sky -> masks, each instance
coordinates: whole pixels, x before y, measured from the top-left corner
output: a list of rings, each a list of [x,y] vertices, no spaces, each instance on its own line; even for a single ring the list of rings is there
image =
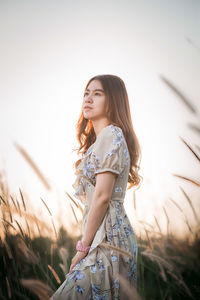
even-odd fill
[[[166,219],[162,209],[164,205],[171,218],[171,227],[180,235],[187,231],[182,216],[170,199],[174,200],[183,207],[191,223],[194,224],[194,217],[182,191],[181,186],[193,200],[196,211],[200,213],[199,198],[199,189],[193,185],[173,176],[174,173],[199,180],[200,174],[198,162],[179,138],[183,138],[192,146],[199,145],[199,136],[188,127],[190,123],[199,125],[200,95],[199,85],[200,71],[200,4],[199,0],[163,1],[150,0],[142,1],[115,0],[105,1],[54,1],[50,0],[6,1],[0,0],[0,38],[1,42],[0,53],[0,170],[5,170],[11,192],[19,196],[19,186],[26,194],[27,202],[45,218],[49,217],[41,201],[41,197],[45,200],[56,220],[68,227],[74,220],[66,193],[73,194],[72,184],[75,180],[73,164],[78,158],[76,152],[71,150],[79,146],[76,137],[76,123],[80,114],[84,88],[91,77],[100,74],[113,74],[122,78],[125,83],[129,97],[133,125],[141,146],[142,154],[140,168],[140,174],[143,178],[141,185],[137,190],[126,191],[125,205],[129,217],[136,231],[140,231],[140,221],[152,224],[157,232],[154,216],[158,218],[163,232],[166,228]],[[47,191],[35,173],[16,148],[15,142],[26,150],[52,186],[51,192]],[[167,85],[161,79],[161,75],[171,81],[191,102],[199,113],[193,115]],[[136,212],[133,206],[133,196],[136,200]]]

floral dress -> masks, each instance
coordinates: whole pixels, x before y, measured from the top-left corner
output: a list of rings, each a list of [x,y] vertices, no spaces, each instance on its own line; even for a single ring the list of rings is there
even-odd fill
[[[118,273],[126,279],[131,285],[136,287],[136,270],[137,254],[138,250],[136,236],[123,206],[127,185],[130,166],[130,158],[128,148],[121,128],[110,124],[102,129],[99,133],[94,143],[90,146],[79,164],[75,174],[77,175],[76,179],[73,185],[75,192],[74,196],[81,200],[85,207],[82,226],[82,236],[84,232],[88,213],[94,192],[97,174],[102,172],[109,171],[117,175],[107,211],[101,224],[95,235],[89,251],[85,257],[73,268],[71,274],[67,273],[65,281],[60,286],[51,297],[50,300],[72,300],[70,299],[105,300],[111,299],[118,300],[127,299],[127,295],[118,277]],[[101,242],[117,247],[129,253],[129,256],[122,254],[115,249],[102,246]]]

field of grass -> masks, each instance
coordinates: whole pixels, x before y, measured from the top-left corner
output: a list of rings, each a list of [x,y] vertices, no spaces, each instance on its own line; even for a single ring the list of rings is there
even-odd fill
[[[49,226],[27,210],[22,190],[20,190],[20,199],[15,198],[9,194],[9,190],[7,185],[1,175],[0,200],[1,211],[0,232],[1,237],[0,244],[0,299],[49,299],[49,297],[59,286],[65,279],[65,274],[68,273],[72,258],[76,252],[75,247],[77,240],[72,239],[66,230],[62,227],[58,229],[56,241],[43,235],[44,226]],[[121,283],[127,291],[127,299],[142,299],[146,300],[165,299],[200,299],[200,223],[190,198],[189,202],[197,222],[196,226],[191,227],[187,220],[188,228],[188,235],[185,236],[185,240],[179,240],[171,234],[165,235],[157,231],[157,235],[151,230],[144,229],[146,233],[146,239],[137,236],[139,249],[137,267],[137,293],[133,288],[128,286],[126,281],[122,278],[120,278]],[[34,222],[36,226],[39,234],[35,234],[32,230]],[[53,229],[49,227],[49,234]],[[176,204],[178,209],[182,209]]]

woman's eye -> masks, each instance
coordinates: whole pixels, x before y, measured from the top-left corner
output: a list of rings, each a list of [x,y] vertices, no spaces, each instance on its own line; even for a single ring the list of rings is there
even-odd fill
[[[85,91],[84,96],[88,95],[88,92],[86,92]],[[99,93],[95,93],[95,95],[102,95]]]

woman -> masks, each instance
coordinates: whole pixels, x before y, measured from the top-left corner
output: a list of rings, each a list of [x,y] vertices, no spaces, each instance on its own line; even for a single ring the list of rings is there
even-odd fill
[[[131,285],[136,287],[137,240],[125,211],[123,204],[128,181],[130,184],[128,189],[140,183],[139,168],[137,164],[140,156],[140,147],[132,125],[128,96],[124,82],[119,77],[112,75],[99,75],[90,79],[86,86],[83,99],[81,116],[78,121],[77,130],[77,137],[80,143],[79,152],[83,148],[83,157],[75,163],[77,177],[73,185],[76,197],[84,203],[85,208],[82,229],[82,237],[76,246],[77,252],[72,261],[69,272],[66,276],[66,279],[52,296],[50,300],[83,299],[127,299],[127,296],[119,280],[118,273],[126,279]]]

